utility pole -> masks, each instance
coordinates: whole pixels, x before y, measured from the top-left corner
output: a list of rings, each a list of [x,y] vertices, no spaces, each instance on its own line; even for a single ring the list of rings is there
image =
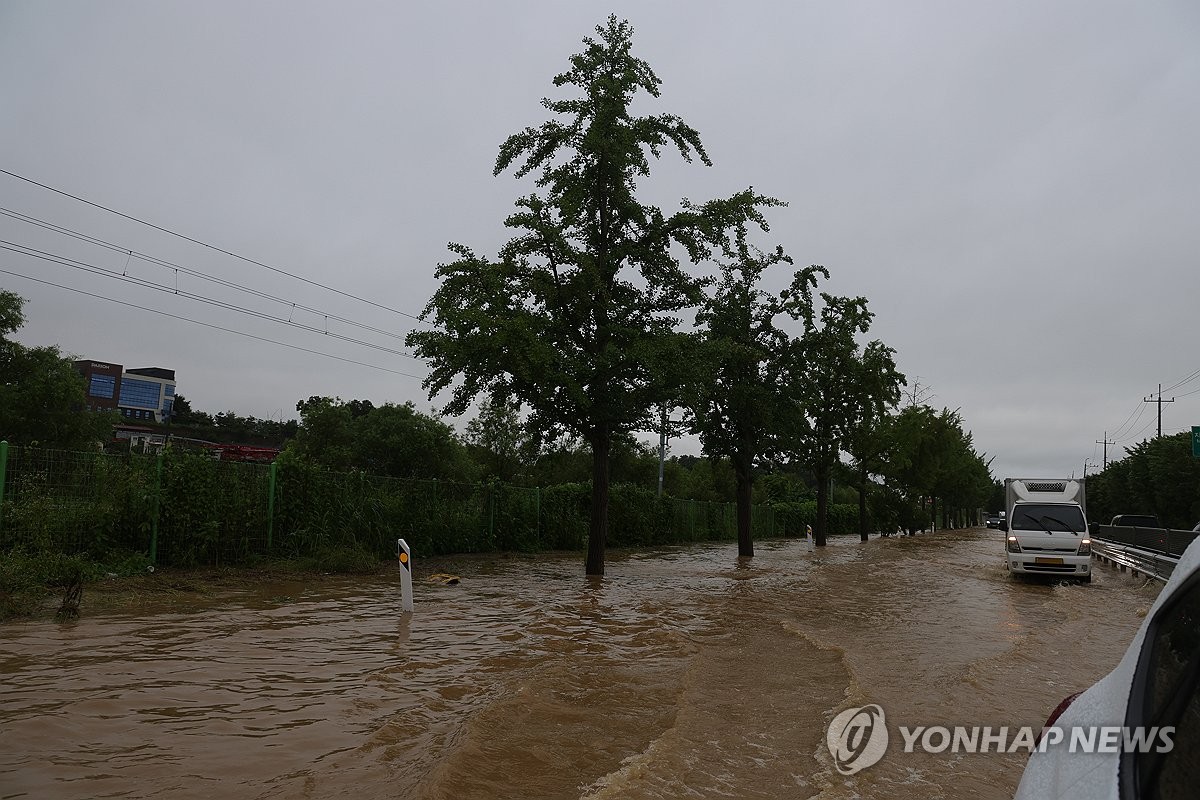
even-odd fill
[[[1115,440],[1107,440],[1107,433],[1105,430],[1103,440],[1097,440],[1095,443],[1104,445],[1104,457],[1103,464],[1105,470],[1107,467],[1107,446],[1110,444],[1116,444]]]
[[[1162,398],[1161,382],[1158,386],[1158,396],[1156,401],[1153,397],[1148,398],[1144,398],[1143,402],[1157,402],[1158,408],[1158,437],[1161,438],[1162,434],[1162,404],[1165,402],[1175,402],[1175,397],[1165,401]]]

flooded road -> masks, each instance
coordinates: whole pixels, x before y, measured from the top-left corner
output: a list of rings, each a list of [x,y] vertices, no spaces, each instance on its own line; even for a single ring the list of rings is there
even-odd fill
[[[86,617],[75,623],[12,623],[0,626],[0,798],[663,798],[690,797],[774,798],[1011,798],[1025,763],[1025,754],[905,754],[896,735],[882,762],[847,779],[836,772],[825,744],[825,728],[837,711],[877,702],[892,725],[1040,725],[1060,699],[1090,684],[1116,664],[1158,589],[1099,566],[1092,585],[1014,584],[1003,570],[999,532],[973,529],[898,539],[837,539],[817,554],[796,540],[758,542],[754,560],[738,565],[734,543],[611,554],[604,580],[584,579],[581,554],[451,561],[461,585],[428,585],[418,557],[415,615],[400,616],[398,582],[393,578],[343,579],[317,586],[265,586],[193,612]]]

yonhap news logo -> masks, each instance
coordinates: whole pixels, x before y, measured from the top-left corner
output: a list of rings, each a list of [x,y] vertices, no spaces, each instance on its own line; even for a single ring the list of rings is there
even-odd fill
[[[849,776],[875,764],[881,759],[886,751],[889,739],[884,710],[878,705],[873,704],[845,710],[833,718],[827,730],[827,745],[839,773]]]
[[[1111,726],[1038,727],[1024,726],[919,726],[898,726],[904,753],[922,752],[930,754],[1044,753],[1049,750],[1064,749],[1070,753],[1170,752],[1174,746],[1175,727],[1131,728]],[[877,703],[845,710],[835,716],[827,728],[826,743],[837,770],[842,775],[851,776],[879,762],[888,749],[889,735],[884,711]]]

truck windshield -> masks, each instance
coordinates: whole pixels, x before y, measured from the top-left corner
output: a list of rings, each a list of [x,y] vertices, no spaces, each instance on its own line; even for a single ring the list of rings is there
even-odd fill
[[[1082,532],[1086,530],[1086,524],[1081,509],[1074,505],[1034,504],[1025,504],[1014,507],[1010,528],[1016,530]]]

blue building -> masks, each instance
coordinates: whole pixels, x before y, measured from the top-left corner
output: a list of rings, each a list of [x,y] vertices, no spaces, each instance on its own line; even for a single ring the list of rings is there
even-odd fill
[[[126,369],[118,364],[88,360],[75,361],[76,369],[82,374],[87,384],[87,400],[89,410],[116,410],[126,419],[152,421],[161,423],[169,421],[171,417],[176,385],[174,371],[157,367]]]

